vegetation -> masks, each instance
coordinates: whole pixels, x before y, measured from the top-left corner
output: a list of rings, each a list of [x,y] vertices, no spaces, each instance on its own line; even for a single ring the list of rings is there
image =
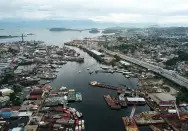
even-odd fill
[[[176,63],[179,61],[178,57],[174,57],[174,58],[167,60],[165,64],[168,66],[172,66],[177,64]]]
[[[131,45],[126,44],[122,44],[118,46],[113,47],[116,48],[121,51],[128,50],[128,49],[132,49],[133,46]]]
[[[91,33],[96,33],[100,32],[97,28],[93,28],[88,32]]]
[[[123,37],[118,37],[117,39],[118,41],[122,41],[123,39]]]
[[[177,102],[188,102],[188,90],[184,88],[183,87],[182,92],[179,92],[177,98]]]
[[[114,55],[115,61],[118,62],[119,62],[121,58],[117,55]]]
[[[179,51],[177,52],[178,56],[179,57],[175,57],[169,60],[167,60],[165,64],[168,66],[171,66],[176,65],[177,62],[182,61],[188,61],[188,53],[187,52]]]
[[[21,104],[20,97],[15,94],[16,93],[11,93],[10,96],[10,101],[12,101],[12,104],[16,106],[19,106]]]

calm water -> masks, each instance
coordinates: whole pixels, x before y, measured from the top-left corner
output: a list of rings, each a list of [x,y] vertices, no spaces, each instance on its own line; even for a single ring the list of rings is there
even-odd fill
[[[4,30],[0,30],[0,35],[4,35],[21,36],[23,34],[25,35],[29,33],[33,33],[35,35],[29,35],[23,39],[26,40],[37,40],[44,41],[48,44],[59,45],[64,44],[62,43],[67,42],[76,39],[82,39],[86,37],[93,37],[101,35],[101,33],[93,34],[92,34],[87,31],[77,32],[79,31],[74,31],[50,32],[49,29],[45,28],[5,28]],[[7,39],[0,39],[0,42],[8,42],[21,40],[21,38],[19,37],[15,38]]]
[[[86,68],[90,68],[90,72],[100,68],[102,65],[100,64],[86,53],[76,48],[74,48],[85,58],[85,62],[81,64],[74,62],[69,62],[65,65],[63,65],[58,74],[58,77],[51,84],[54,89],[58,89],[62,86],[66,86],[68,88],[73,88],[82,93],[83,97],[83,101],[79,103],[74,103],[70,105],[76,108],[83,113],[86,126],[86,131],[125,131],[124,126],[121,119],[122,116],[129,116],[131,111],[132,107],[129,107],[118,111],[112,110],[109,108],[103,98],[103,95],[107,94],[116,95],[116,92],[110,90],[98,88],[91,87],[88,83],[95,80],[101,82],[119,87],[125,85],[131,88],[137,88],[138,81],[136,78],[132,79],[126,79],[123,75],[119,74],[110,74],[100,73],[96,74],[94,73],[90,75],[88,69]],[[85,37],[94,37],[100,35],[100,33],[95,35],[91,34],[87,31],[81,32],[50,32],[46,29],[12,29],[0,31],[0,35],[19,35],[23,33],[25,34],[30,33],[34,33],[35,35],[24,38],[27,40],[43,40],[48,44],[52,44],[62,46],[64,42],[66,42],[75,39],[82,39]],[[149,110],[149,108],[146,104],[146,106],[137,106],[135,114],[140,112]],[[11,41],[20,40],[20,38],[14,38],[12,39],[0,39],[0,42],[6,42]],[[146,127],[141,127],[140,130],[143,131],[151,131]],[[81,71],[81,73],[78,72]]]
[[[119,87],[125,85],[132,88],[137,88],[138,79],[126,79],[123,75],[119,74],[109,74],[101,73],[95,74],[95,73],[90,75],[88,70],[86,69],[90,67],[90,71],[92,71],[100,68],[102,65],[100,64],[94,59],[87,54],[80,50],[76,48],[75,48],[85,58],[85,63],[81,64],[76,63],[74,62],[70,62],[63,66],[58,75],[57,79],[52,82],[51,85],[55,88],[60,88],[61,86],[65,86],[69,88],[73,88],[79,91],[83,94],[83,101],[80,103],[75,103],[70,105],[74,107],[75,107],[83,113],[85,121],[86,121],[86,131],[124,131],[124,126],[121,119],[122,116],[130,115],[130,114],[132,107],[130,107],[117,111],[109,109],[107,105],[104,100],[103,95],[108,94],[116,95],[116,92],[110,90],[92,87],[93,86],[88,85],[89,82],[94,80]],[[137,113],[144,111],[149,110],[149,106],[138,106],[136,110],[136,114]],[[149,131],[151,130],[147,128],[142,126],[141,131]],[[81,73],[78,72],[81,71]]]

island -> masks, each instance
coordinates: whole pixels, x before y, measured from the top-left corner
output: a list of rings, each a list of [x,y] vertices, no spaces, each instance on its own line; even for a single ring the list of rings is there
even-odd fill
[[[35,35],[33,33],[29,33],[26,35]]]
[[[0,29],[0,30],[4,30],[5,29]]]
[[[91,33],[99,33],[100,32],[97,28],[93,28],[88,32]]]
[[[6,36],[0,36],[0,39],[13,38],[18,37],[22,37],[20,36],[15,36],[10,35]]]
[[[83,30],[75,29],[63,28],[50,28],[49,31],[54,31],[58,32],[63,31],[81,31]]]

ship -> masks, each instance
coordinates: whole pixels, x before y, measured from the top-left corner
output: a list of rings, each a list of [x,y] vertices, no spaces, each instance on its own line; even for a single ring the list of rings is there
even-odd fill
[[[139,131],[139,130],[133,117],[136,109],[136,105],[134,105],[131,112],[130,116],[122,117],[122,118],[125,128],[126,131]]]
[[[74,89],[70,89],[68,90],[68,94],[67,99],[68,97],[68,102],[74,102],[76,99],[76,94]]]
[[[127,107],[126,98],[125,100],[124,94],[120,94],[119,97],[119,103],[121,106],[122,107]]]
[[[115,98],[110,96],[111,95],[104,95],[104,98],[108,105],[111,109],[121,109],[121,107],[118,102]]]
[[[139,131],[138,127],[137,127],[136,123],[133,118],[126,116],[128,117],[122,117],[123,122],[125,126],[126,131]]]
[[[82,94],[80,92],[76,92],[76,101],[80,102],[81,100],[82,102]]]
[[[114,87],[116,86],[106,85],[102,83],[98,83],[97,81],[92,81],[88,84],[95,87],[105,88],[106,89],[114,90],[119,91],[117,90],[122,90],[122,88]]]

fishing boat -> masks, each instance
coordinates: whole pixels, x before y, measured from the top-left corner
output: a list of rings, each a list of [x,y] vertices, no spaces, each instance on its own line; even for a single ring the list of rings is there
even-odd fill
[[[77,102],[82,101],[82,94],[80,92],[76,92],[76,101],[79,101]]]

